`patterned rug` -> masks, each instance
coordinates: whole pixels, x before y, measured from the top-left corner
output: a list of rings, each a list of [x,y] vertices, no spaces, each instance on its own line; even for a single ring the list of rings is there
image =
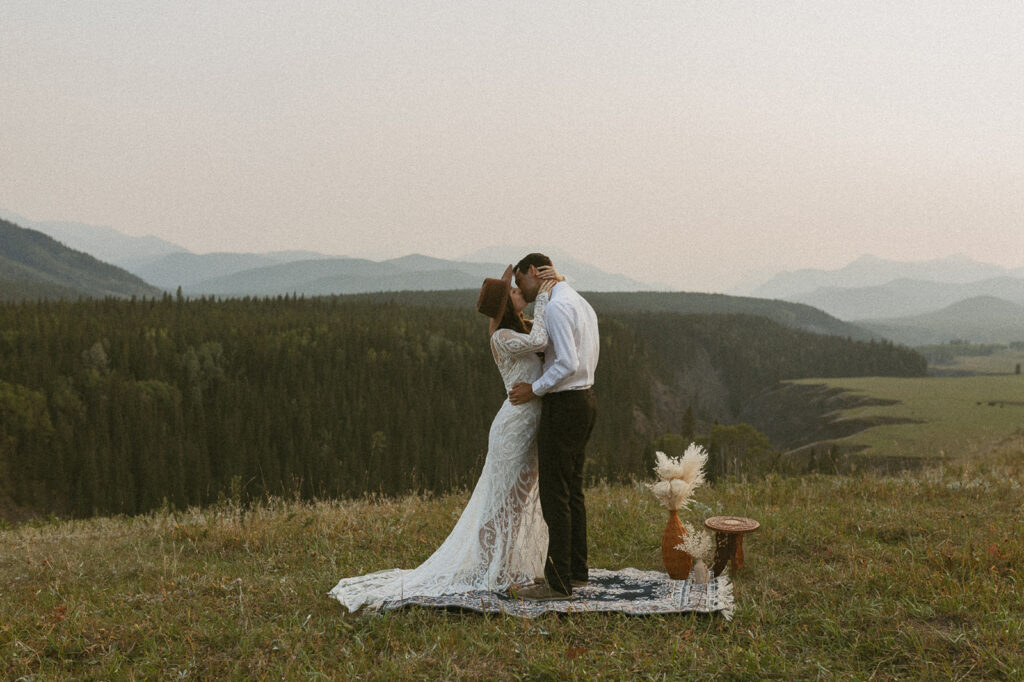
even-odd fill
[[[442,608],[471,610],[482,613],[501,613],[519,617],[534,618],[545,613],[579,613],[611,611],[635,615],[643,615],[694,612],[705,613],[720,612],[728,621],[732,618],[734,606],[731,582],[726,575],[704,584],[694,584],[686,580],[673,580],[663,572],[627,568],[617,571],[591,569],[588,586],[575,588],[572,599],[563,601],[535,602],[518,599],[503,593],[479,591],[433,597],[413,597],[384,602],[382,610],[394,610],[413,605]]]

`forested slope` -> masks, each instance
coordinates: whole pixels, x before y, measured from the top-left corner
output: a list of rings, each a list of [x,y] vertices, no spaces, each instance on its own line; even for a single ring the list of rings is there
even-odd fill
[[[505,396],[486,340],[486,320],[472,310],[378,303],[340,298],[240,300],[185,300],[165,296],[161,299],[28,302],[0,305],[0,498],[25,510],[79,515],[141,512],[167,503],[180,507],[212,501],[235,485],[248,495],[345,496],[371,491],[441,490],[473,482],[485,453],[489,423]],[[602,348],[598,379],[599,418],[589,453],[588,475],[612,477],[644,474],[643,450],[650,440],[678,427],[682,409],[692,404],[701,418],[729,420],[747,398],[785,378],[863,374],[923,375],[924,358],[903,348],[810,334],[751,316],[647,314],[601,315]]]
[[[583,292],[598,313],[615,313],[651,312],[657,313],[751,315],[766,317],[784,326],[825,335],[832,335],[867,341],[877,335],[867,329],[845,322],[809,305],[785,301],[693,292],[632,292]],[[473,306],[478,290],[450,290],[446,291],[407,291],[401,292],[385,291],[369,294],[355,294],[347,297],[353,300],[399,303],[421,306],[454,307],[464,308]]]
[[[116,296],[152,296],[160,294],[159,290],[120,268],[100,261],[87,254],[70,249],[41,232],[22,228],[0,218],[0,300],[12,301],[41,298],[64,298]]]

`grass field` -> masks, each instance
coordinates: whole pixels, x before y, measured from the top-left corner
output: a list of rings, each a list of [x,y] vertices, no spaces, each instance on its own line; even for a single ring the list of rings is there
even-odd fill
[[[1024,350],[1005,348],[994,351],[991,355],[969,356],[958,356],[952,364],[935,364],[933,369],[948,371],[969,372],[979,374],[1014,374],[1018,365],[1024,366]]]
[[[841,417],[854,419],[895,418],[915,420],[916,423],[878,425],[834,442],[841,444],[867,446],[863,454],[898,457],[947,457],[970,456],[992,443],[1024,429],[1024,376],[931,377],[915,379],[897,378],[866,378],[801,380],[793,383],[824,384],[883,399],[900,401],[896,404],[862,407],[843,411]]]
[[[387,567],[414,565],[428,556],[450,529],[468,495],[315,503],[272,501],[248,509],[228,501],[212,509],[157,513],[145,517],[38,523],[0,531],[0,679],[576,679],[1020,679],[1024,674],[1024,597],[1020,578],[1024,559],[1024,440],[1019,436],[988,448],[979,443],[969,456],[894,475],[769,477],[755,481],[725,480],[697,491],[698,509],[684,515],[691,522],[716,512],[758,518],[763,528],[746,540],[747,569],[735,578],[737,610],[731,623],[718,616],[631,617],[603,614],[543,617],[535,621],[417,609],[382,615],[349,614],[325,594],[338,578]],[[647,490],[636,484],[590,488],[592,566],[660,569],[659,542],[666,515]]]

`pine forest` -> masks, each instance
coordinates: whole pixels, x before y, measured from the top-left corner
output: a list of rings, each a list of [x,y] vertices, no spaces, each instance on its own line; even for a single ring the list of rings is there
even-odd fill
[[[342,297],[213,300],[165,296],[161,298],[21,302],[0,305],[0,509],[73,516],[140,513],[164,506],[178,508],[209,503],[223,496],[347,497],[373,492],[441,491],[472,484],[484,459],[490,422],[505,396],[487,341],[486,320],[471,308],[403,304]],[[618,479],[646,474],[648,444],[667,433],[679,431],[684,409],[704,420],[730,421],[748,400],[785,379],[868,375],[919,376],[927,371],[923,356],[900,346],[813,334],[750,315],[684,315],[672,313],[616,313],[600,315],[602,346],[596,389],[600,415],[588,452],[588,477]]]

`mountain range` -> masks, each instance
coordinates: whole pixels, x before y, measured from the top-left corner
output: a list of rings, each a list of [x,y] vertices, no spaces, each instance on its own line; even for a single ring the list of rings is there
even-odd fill
[[[994,297],[1017,303],[1024,303],[1024,279],[1002,276],[973,282],[957,283],[904,279],[897,279],[882,285],[850,288],[824,287],[808,293],[790,296],[785,299],[810,305],[826,311],[842,319],[855,321],[860,320],[912,316],[936,311],[959,302],[984,297]]]
[[[754,289],[752,295],[803,303],[898,342],[911,345],[941,343],[956,339],[979,343],[1001,343],[1024,340],[1024,326],[1019,311],[1024,304],[1024,268],[1006,268],[974,261],[961,254],[947,258],[907,263],[865,256],[838,270],[803,270],[778,274]]]
[[[613,292],[649,292],[640,308],[649,310],[744,312],[755,314],[764,307],[763,298],[800,305],[775,311],[774,318],[801,328],[860,338],[873,333],[903,343],[934,343],[956,338],[979,342],[1024,339],[1024,329],[1019,334],[1014,311],[1024,303],[1024,268],[1013,269],[977,262],[963,255],[911,263],[864,256],[838,270],[807,269],[777,274],[752,289],[748,298],[706,293],[702,299],[669,295],[668,287],[601,270],[565,253],[554,251],[548,253],[577,290],[609,293],[612,306],[635,306],[638,301],[614,296]],[[530,251],[528,246],[489,247],[448,260],[416,254],[380,261],[308,251],[197,254],[159,237],[131,237],[110,228],[66,222],[32,222],[19,217],[20,224],[45,233],[72,248],[118,266],[166,292],[180,288],[189,296],[269,296],[297,294],[309,296],[397,291],[476,290],[483,278],[498,276],[510,260]],[[21,272],[13,282],[13,265],[7,265],[6,297],[139,294],[138,281],[126,288],[78,285],[53,273],[26,279]],[[14,215],[0,210],[0,216]]]
[[[382,261],[337,256],[313,251],[286,251],[266,253],[221,253],[195,254],[181,246],[154,236],[136,237],[123,234],[111,228],[70,222],[35,222],[0,209],[0,215],[23,226],[43,232],[72,248],[89,253],[101,260],[120,266],[149,283],[168,291],[181,287],[184,293],[193,295],[240,296],[261,296],[291,294],[320,295],[400,290],[437,290],[478,288],[484,277],[499,277],[511,260],[529,253],[528,247],[496,247],[475,252],[456,260],[446,260],[416,254]],[[552,252],[551,257],[577,288],[589,291],[637,291],[667,288],[602,270],[560,252]]]
[[[957,284],[964,284],[1002,277],[1024,278],[1024,268],[1010,269],[995,265],[978,262],[960,254],[944,258],[913,262],[895,261],[865,254],[843,268],[834,270],[808,269],[778,273],[765,282],[751,289],[749,295],[762,298],[778,298],[789,300],[795,297],[807,296],[819,289],[840,289],[876,287],[898,280],[922,281]]]
[[[179,280],[184,293],[224,296],[260,296],[299,293],[307,295],[359,294],[383,298],[395,297],[412,304],[471,307],[482,278],[499,274],[506,264],[437,259],[417,254],[380,262],[355,258],[327,258],[274,263],[293,254],[193,254],[180,251],[156,257],[143,266],[153,279],[165,285],[161,291],[124,270],[68,248],[40,231],[25,229],[2,220],[0,236],[0,275],[20,283],[16,286],[7,283],[0,291],[7,300],[118,295],[159,296]],[[647,312],[743,314],[767,317],[789,327],[823,334],[868,339],[871,333],[804,304],[720,295],[678,292],[590,291],[588,295],[599,312]],[[565,262],[570,271],[582,271],[582,280],[636,288],[641,284],[618,275],[611,275],[558,254],[559,262]]]
[[[508,264],[500,262],[477,262],[445,260],[417,254],[381,261],[356,258],[308,254],[303,258],[294,253],[282,254],[195,254],[179,252],[125,267],[150,282],[170,291],[181,285],[184,293],[192,295],[241,296],[263,296],[295,293],[308,296],[382,291],[477,289],[485,277],[499,277]],[[606,273],[590,266],[577,269],[570,265],[566,272],[576,287],[590,291],[633,291],[651,289],[648,285],[624,276]]]

